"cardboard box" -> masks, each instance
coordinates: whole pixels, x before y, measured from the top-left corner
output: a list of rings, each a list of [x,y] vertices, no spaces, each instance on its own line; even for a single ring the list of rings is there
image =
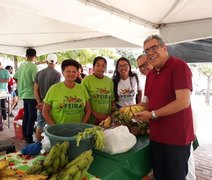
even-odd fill
[[[22,120],[17,120],[19,121],[14,121],[14,127],[15,137],[19,139],[23,140],[22,125]]]

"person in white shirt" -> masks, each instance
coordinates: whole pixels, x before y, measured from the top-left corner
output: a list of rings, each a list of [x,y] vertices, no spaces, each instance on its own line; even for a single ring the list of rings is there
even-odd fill
[[[116,64],[116,66],[113,77],[112,77],[114,84],[114,90],[116,105],[116,107],[120,108],[120,107],[129,105],[133,105],[138,103],[141,102],[142,94],[142,90],[140,76],[134,72],[132,72],[131,67],[129,60],[123,57],[119,58]]]

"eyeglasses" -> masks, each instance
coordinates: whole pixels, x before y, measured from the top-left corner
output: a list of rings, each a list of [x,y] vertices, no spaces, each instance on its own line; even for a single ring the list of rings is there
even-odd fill
[[[148,62],[146,62],[144,63],[137,67],[140,69],[149,67],[148,66]]]
[[[161,45],[155,45],[151,46],[151,47],[144,50],[143,53],[147,55],[150,54],[151,51],[156,52],[160,46]]]
[[[118,65],[119,70],[121,68],[128,68],[130,66],[128,64],[124,64],[122,65]]]

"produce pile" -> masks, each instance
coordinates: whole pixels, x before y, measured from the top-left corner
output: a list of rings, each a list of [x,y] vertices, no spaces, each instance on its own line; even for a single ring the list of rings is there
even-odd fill
[[[106,128],[112,128],[120,125],[124,125],[128,127],[131,133],[132,133],[136,136],[140,135],[144,135],[149,134],[149,126],[147,122],[141,121],[137,121],[134,119],[133,118],[135,115],[135,113],[140,112],[145,110],[146,109],[142,106],[134,105],[132,106],[126,106],[119,109],[113,109],[113,113],[107,118],[99,124],[101,127]]]
[[[9,162],[7,161],[5,160],[7,159],[4,159],[0,161],[0,179],[1,179],[6,176],[12,176],[16,174],[16,172],[12,169],[8,169]]]
[[[73,160],[69,162],[68,161],[68,153],[69,143],[66,141],[61,144],[58,143],[54,145],[51,149],[49,153],[45,158],[44,160],[34,164],[34,165],[27,170],[27,174],[36,174],[48,176],[49,180],[68,180],[72,179],[77,180],[81,180],[85,175],[93,160],[92,151],[90,150],[82,153]]]
[[[9,165],[10,162],[5,159],[7,158],[0,160],[0,179],[3,180],[46,180],[47,178],[47,176],[42,175],[38,174],[34,175],[30,175],[26,174],[22,175],[18,175],[16,172],[16,170],[10,168]]]
[[[83,132],[79,132],[76,136],[76,143],[78,147],[82,138],[83,139],[90,137],[91,135],[94,139],[95,145],[94,143],[94,148],[100,150],[104,148],[104,139],[103,128],[102,128],[98,126],[94,126],[93,128],[86,128]]]

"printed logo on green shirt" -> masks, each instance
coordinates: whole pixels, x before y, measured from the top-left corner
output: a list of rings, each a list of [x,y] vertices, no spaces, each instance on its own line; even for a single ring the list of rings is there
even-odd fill
[[[75,96],[76,97],[70,96],[65,96],[65,99],[62,101],[64,101],[62,104],[61,102],[59,107],[62,109],[67,110],[72,110],[70,111],[74,110],[76,112],[78,110],[82,111],[80,110],[84,109],[84,106],[82,102],[82,99],[78,98]]]
[[[109,102],[107,101],[111,99],[111,92],[105,88],[97,88],[97,89],[96,93],[92,95],[94,100],[98,101],[98,102],[102,101],[103,102]]]

